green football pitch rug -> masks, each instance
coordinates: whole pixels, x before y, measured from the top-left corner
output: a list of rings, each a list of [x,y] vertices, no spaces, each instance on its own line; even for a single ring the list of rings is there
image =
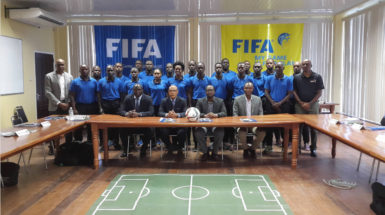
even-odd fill
[[[149,175],[120,175],[116,176],[109,186],[91,208],[88,213],[93,215],[112,214],[124,214],[147,215],[151,214],[162,215],[220,215],[229,214],[233,215],[252,214],[266,214],[279,215],[293,214],[267,175],[207,175],[151,174]]]

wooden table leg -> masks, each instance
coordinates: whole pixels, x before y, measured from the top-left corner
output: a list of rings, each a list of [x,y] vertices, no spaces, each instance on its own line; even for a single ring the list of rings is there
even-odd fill
[[[284,161],[287,161],[288,144],[289,142],[289,129],[288,127],[284,127],[284,153],[283,157]]]
[[[294,124],[292,127],[292,169],[296,169],[297,165],[297,158],[298,146],[299,124]]]
[[[109,156],[108,149],[109,151],[108,142],[108,135],[107,128],[104,128],[103,131],[103,141],[104,157],[104,161],[107,162],[109,158]]]
[[[98,154],[99,146],[99,136],[98,127],[96,123],[92,123],[91,125],[92,137],[93,148],[94,156],[94,169],[98,169],[99,167],[99,152]]]
[[[333,160],[335,158],[336,152],[336,139],[334,138],[332,138],[332,149],[331,153]]]

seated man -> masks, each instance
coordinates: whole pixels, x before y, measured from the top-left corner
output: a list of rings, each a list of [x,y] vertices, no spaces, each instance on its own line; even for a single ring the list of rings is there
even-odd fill
[[[186,100],[178,96],[178,89],[176,85],[171,85],[168,90],[168,97],[162,99],[159,109],[158,115],[161,117],[174,118],[178,118],[185,117],[185,113],[187,105]],[[173,150],[178,150],[178,155],[183,155],[182,149],[183,149],[186,138],[187,132],[187,128],[160,128],[160,136],[162,140],[165,144],[168,150],[168,155],[172,155]],[[174,134],[178,135],[173,139],[173,144],[171,145],[169,134]]]
[[[206,97],[201,98],[197,102],[196,108],[198,108],[201,114],[200,118],[201,117],[210,118],[214,118],[223,117],[227,116],[227,112],[223,100],[214,96],[216,91],[212,85],[208,85],[206,88]],[[217,153],[219,145],[223,140],[224,132],[224,128],[214,127],[201,127],[196,129],[195,134],[200,150],[203,154],[201,158],[202,162],[203,161],[207,160],[209,156],[209,152],[206,143],[205,138],[207,133],[214,135],[214,139],[213,150],[211,156],[212,160],[217,160]]]
[[[244,95],[241,95],[235,98],[233,108],[233,116],[245,116],[249,117],[253,115],[263,115],[263,111],[261,99],[258,96],[252,95],[253,89],[254,87],[252,82],[249,82],[244,85]],[[256,156],[255,150],[257,145],[261,143],[265,136],[265,132],[256,127],[252,128],[240,128],[239,130],[240,144],[242,144],[244,149],[243,156],[244,158],[248,158],[250,153],[250,158],[255,158]],[[246,133],[251,131],[257,138],[253,138],[253,143],[251,147],[248,147]]]
[[[127,95],[122,103],[120,107],[120,115],[131,118],[153,116],[154,108],[153,110],[152,100],[150,96],[143,94],[143,87],[139,84],[135,84],[133,88],[133,95]],[[151,128],[120,128],[120,136],[122,141],[123,147],[123,152],[120,157],[126,157],[127,155],[128,139],[128,135],[135,133],[144,133],[142,138],[143,144],[140,151],[140,157],[146,157],[146,151],[152,135],[152,131]]]

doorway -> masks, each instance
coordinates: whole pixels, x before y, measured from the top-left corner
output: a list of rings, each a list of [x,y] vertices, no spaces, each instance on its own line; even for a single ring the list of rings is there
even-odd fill
[[[36,94],[37,114],[37,118],[41,118],[45,117],[49,115],[48,108],[48,100],[45,95],[45,88],[44,84],[45,76],[48,73],[53,71],[54,69],[54,55],[49,53],[47,53],[35,52],[35,62]]]

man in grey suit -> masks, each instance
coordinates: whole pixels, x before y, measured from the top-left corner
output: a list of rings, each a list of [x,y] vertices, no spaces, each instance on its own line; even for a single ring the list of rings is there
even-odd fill
[[[233,116],[245,116],[249,117],[253,115],[263,115],[262,101],[258,96],[252,95],[253,89],[253,82],[249,82],[244,85],[244,95],[241,95],[235,98],[233,108]],[[242,143],[244,149],[243,156],[245,158],[252,157],[250,158],[255,158],[256,156],[255,150],[258,143],[259,145],[265,136],[265,132],[255,126],[254,128],[239,128],[240,145]],[[247,144],[247,132],[252,132],[255,136],[253,139],[253,143],[250,148]]]
[[[223,117],[227,116],[227,112],[224,103],[222,99],[214,97],[215,93],[215,88],[211,85],[206,85],[206,97],[202,98],[197,101],[196,108],[198,108],[201,114],[200,117],[209,118],[214,118]],[[196,140],[197,138],[198,145],[202,153],[204,153],[201,158],[202,161],[206,161],[209,157],[209,152],[206,143],[205,138],[207,133],[214,135],[214,139],[213,150],[211,155],[211,159],[215,160],[219,159],[217,155],[219,145],[223,140],[224,132],[224,128],[214,127],[201,127],[196,129],[195,134]]]
[[[54,114],[63,115],[67,115],[70,105],[69,93],[70,85],[73,79],[72,75],[66,72],[65,71],[65,61],[62,59],[57,59],[55,63],[56,70],[45,75],[45,95],[48,99],[48,110],[50,115]],[[66,143],[72,142],[72,133],[70,133],[65,135]],[[53,154],[53,148],[54,147],[50,146],[49,154]]]
[[[70,106],[69,91],[70,85],[73,79],[72,75],[71,75],[64,71],[65,69],[65,61],[62,59],[58,59],[55,64],[56,70],[45,75],[45,94],[48,99],[49,103],[48,109],[50,114],[68,114],[68,110]]]

